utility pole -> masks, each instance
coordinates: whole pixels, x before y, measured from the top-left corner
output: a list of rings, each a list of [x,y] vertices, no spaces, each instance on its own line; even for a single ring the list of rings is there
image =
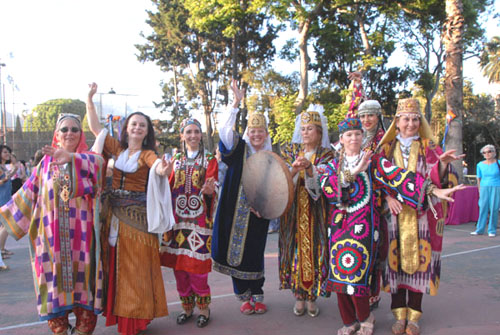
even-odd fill
[[[3,143],[5,146],[6,142],[5,123],[5,100],[4,102],[5,95],[5,91],[1,81],[2,78],[1,73],[1,69],[6,66],[6,64],[0,62],[0,126],[3,130],[2,135],[3,139]]]

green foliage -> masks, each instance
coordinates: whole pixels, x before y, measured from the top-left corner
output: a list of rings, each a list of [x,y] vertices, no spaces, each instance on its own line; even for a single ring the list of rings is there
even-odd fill
[[[294,104],[297,94],[293,94],[277,98],[273,106],[272,113],[276,123],[280,127],[271,128],[270,133],[273,143],[287,143],[291,142],[295,125],[296,116],[294,112]]]
[[[487,43],[483,52],[481,56],[480,64],[483,70],[483,74],[487,77],[490,83],[500,83],[500,36],[495,36]]]
[[[54,130],[56,125],[58,115],[62,113],[70,113],[79,115],[83,119],[86,113],[86,108],[85,103],[79,100],[69,99],[53,99],[38,105],[32,110],[32,114],[28,115],[24,122],[23,129],[25,131],[47,131]]]

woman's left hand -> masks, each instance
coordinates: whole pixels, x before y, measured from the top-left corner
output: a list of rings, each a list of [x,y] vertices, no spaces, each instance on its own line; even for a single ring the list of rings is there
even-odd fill
[[[372,155],[373,157],[373,152],[370,150],[367,150],[358,164],[354,169],[354,170],[353,174],[356,175],[362,172],[366,171],[371,161]]]
[[[53,163],[52,161],[51,165],[60,165],[68,163],[71,161],[73,154],[62,148],[55,148],[51,146],[47,145],[45,145],[42,149],[42,153],[45,155],[51,156],[53,159]]]
[[[156,173],[161,176],[170,176],[170,175],[172,172],[173,166],[173,162],[174,158],[167,159],[164,157],[163,156],[161,163],[157,165],[156,169]]]
[[[442,200],[445,200],[450,202],[454,202],[454,199],[450,197],[456,191],[464,189],[466,186],[462,184],[461,184],[451,188],[440,189],[436,187],[436,188],[433,189],[432,194],[438,198]]]
[[[442,164],[446,165],[456,160],[458,160],[463,158],[467,155],[464,154],[460,155],[455,155],[456,149],[452,149],[445,152],[439,156],[439,159]]]

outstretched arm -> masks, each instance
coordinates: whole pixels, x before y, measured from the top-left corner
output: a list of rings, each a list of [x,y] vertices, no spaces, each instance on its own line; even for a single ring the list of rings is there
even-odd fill
[[[231,88],[233,92],[234,98],[231,108],[227,110],[224,116],[223,122],[219,128],[219,133],[220,139],[226,148],[230,149],[234,145],[233,141],[234,137],[233,132],[233,127],[236,120],[236,115],[238,111],[238,107],[245,93],[245,89],[238,89],[237,82],[234,78],[232,81]]]
[[[87,119],[91,132],[96,136],[101,132],[102,128],[97,115],[95,106],[92,99],[95,94],[97,90],[97,84],[93,82],[93,83],[89,84],[90,89],[88,95],[86,107],[87,113]]]

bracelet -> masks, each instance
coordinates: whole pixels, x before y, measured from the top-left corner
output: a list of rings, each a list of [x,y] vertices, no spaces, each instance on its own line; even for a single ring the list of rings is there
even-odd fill
[[[429,185],[426,189],[425,191],[426,195],[431,196],[433,195],[433,191],[437,188],[437,186],[433,184],[429,184]]]

